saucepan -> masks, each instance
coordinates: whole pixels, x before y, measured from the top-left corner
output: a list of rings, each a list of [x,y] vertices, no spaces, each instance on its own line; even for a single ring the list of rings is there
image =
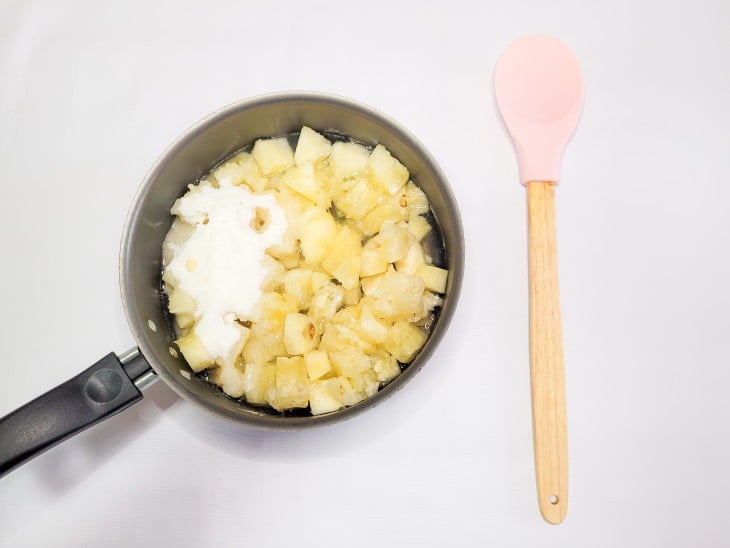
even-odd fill
[[[426,148],[409,132],[387,116],[363,104],[343,97],[311,92],[287,92],[260,96],[234,103],[206,117],[179,137],[161,156],[144,179],[131,206],[122,235],[120,255],[120,287],[125,313],[137,346],[121,354],[110,353],[86,370],[0,420],[0,476],[76,433],[124,409],[142,399],[142,390],[158,378],[188,402],[220,419],[232,421],[243,426],[273,429],[306,429],[348,419],[379,404],[404,386],[426,363],[445,334],[457,306],[464,268],[464,235],[457,205],[445,176]],[[188,184],[197,180],[229,155],[262,137],[286,135],[299,130],[304,124],[320,131],[345,135],[370,147],[381,143],[409,169],[413,181],[428,195],[441,242],[439,259],[449,271],[444,301],[428,339],[419,353],[400,375],[374,395],[353,406],[327,414],[312,416],[305,413],[283,413],[232,399],[192,371],[174,347],[175,336],[166,307],[161,275],[161,245],[173,221],[169,208],[185,191]]]

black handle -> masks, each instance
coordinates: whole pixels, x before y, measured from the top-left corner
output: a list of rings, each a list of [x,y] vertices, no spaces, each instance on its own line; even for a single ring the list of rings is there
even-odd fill
[[[110,353],[83,372],[0,419],[0,477],[29,460],[88,427],[121,411],[142,398],[142,394],[131,379],[136,379],[151,368],[141,354],[137,354],[123,365],[115,353]]]

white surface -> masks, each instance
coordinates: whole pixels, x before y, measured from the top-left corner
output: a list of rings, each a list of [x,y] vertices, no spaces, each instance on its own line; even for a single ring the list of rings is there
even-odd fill
[[[0,543],[4,546],[430,546],[727,546],[730,443],[729,365],[730,193],[730,73],[728,69],[730,3],[724,2],[525,2],[421,4],[389,1],[336,6],[334,2],[85,2],[4,1],[0,7],[0,160],[1,164],[0,238],[0,416],[80,371],[109,350],[123,351],[134,344],[121,310],[117,277],[118,244],[128,205],[151,162],[182,130],[218,106],[269,90],[312,89],[349,95],[385,111],[418,135],[441,163],[460,202],[467,239],[467,270],[460,307],[448,336],[425,369],[396,397],[357,419],[321,430],[298,433],[263,433],[229,426],[199,413],[158,382],[137,406],[67,442],[0,480]],[[499,53],[512,39],[529,32],[547,32],[566,40],[582,62],[586,83],[585,113],[566,155],[558,198],[558,233],[567,376],[570,458],[570,507],[565,525],[550,527],[539,518],[534,490],[528,376],[525,202],[512,149],[495,110],[491,74]]]

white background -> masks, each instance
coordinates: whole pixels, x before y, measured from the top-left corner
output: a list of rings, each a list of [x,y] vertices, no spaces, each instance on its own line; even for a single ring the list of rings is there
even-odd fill
[[[488,546],[729,546],[730,380],[730,181],[730,4],[724,1],[498,2],[199,2],[48,2],[3,0],[0,13],[0,416],[84,369],[110,350],[122,352],[134,344],[123,315],[118,288],[118,247],[127,208],[149,166],[176,136],[204,115],[228,103],[263,92],[296,89],[333,92],[361,100],[391,115],[420,137],[444,168],[460,204],[466,236],[467,260],[462,299],[448,335],[424,370],[399,395],[357,419],[320,430],[296,433],[260,432],[230,425],[202,415],[158,382],[138,405],[58,447],[0,480],[0,543],[4,546],[253,546],[257,547]],[[555,527],[542,522],[537,509],[533,473],[528,367],[525,197],[511,146],[492,100],[493,70],[498,54],[513,39],[530,32],[552,33],[568,43],[582,62],[586,86],[584,115],[566,154],[557,199],[559,255],[565,340],[570,456],[570,507],[565,524]]]

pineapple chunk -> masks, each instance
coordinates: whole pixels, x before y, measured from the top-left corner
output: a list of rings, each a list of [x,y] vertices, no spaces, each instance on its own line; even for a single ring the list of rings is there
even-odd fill
[[[439,296],[435,294],[425,290],[422,302],[423,304],[423,308],[422,312],[416,320],[417,321],[430,315],[436,307],[443,305],[443,299]]]
[[[330,362],[334,370],[338,376],[344,376],[352,380],[359,382],[364,372],[371,368],[370,360],[366,354],[360,350],[352,347],[348,347],[340,351],[329,353]],[[358,388],[353,381],[353,387]]]
[[[407,210],[399,205],[398,197],[392,197],[382,201],[372,210],[356,223],[365,236],[371,236],[379,232],[384,222],[389,221],[398,222],[406,220],[406,214]]]
[[[351,344],[369,351],[371,348],[370,342],[374,345],[381,343],[385,340],[389,326],[388,323],[376,317],[371,310],[373,299],[368,298],[361,305],[349,306],[336,313],[331,322],[341,329],[340,338],[347,338],[348,342],[344,344]],[[343,328],[348,331],[342,331]]]
[[[337,142],[332,146],[330,158],[330,165],[333,176],[337,179],[342,179],[351,177],[356,174],[365,172],[368,165],[368,158],[370,154],[367,148],[359,144],[350,142]]]
[[[162,276],[162,280],[165,284],[166,289],[170,292],[170,290],[179,285],[179,280],[173,275],[171,270],[164,268]]]
[[[371,308],[369,301],[365,301],[361,307],[360,320],[357,331],[362,337],[374,344],[380,344],[387,338],[387,334],[391,324],[376,317]]]
[[[382,383],[386,383],[391,381],[401,373],[400,367],[397,360],[389,352],[379,351],[370,356],[373,371],[378,382]]]
[[[240,152],[233,159],[238,163],[242,177],[241,182],[247,184],[254,192],[259,193],[263,192],[269,189],[269,182],[268,178],[263,176],[260,171],[256,162],[251,154],[246,152]]]
[[[361,257],[362,251],[360,235],[354,230],[346,226],[341,226],[338,231],[327,253],[322,262],[322,267],[340,282],[345,289],[352,289],[358,285],[361,267]]]
[[[290,168],[285,172],[280,181],[280,185],[284,185],[297,192],[312,202],[316,202],[322,189],[320,184],[315,176],[314,168],[310,162]]]
[[[218,386],[228,395],[234,398],[240,398],[245,394],[246,384],[244,371],[240,368],[238,364],[233,363],[226,365],[222,365],[216,368],[210,375],[209,380]]]
[[[312,297],[309,310],[309,314],[319,322],[322,322],[331,318],[344,303],[345,291],[343,287],[330,282],[317,289]]]
[[[362,280],[363,292],[369,297],[373,297],[372,310],[378,317],[395,321],[409,318],[422,311],[422,297],[426,286],[420,277],[397,271],[391,269],[383,274]]]
[[[307,407],[309,394],[309,384],[303,358],[299,356],[289,358],[283,357],[278,357],[276,361],[275,384],[274,382],[275,389],[272,401],[269,401],[270,405],[280,411],[293,408],[302,408]]]
[[[428,199],[423,191],[411,181],[409,181],[400,196],[399,201],[399,205],[402,207],[407,207],[410,215],[421,215],[429,211],[429,204]]]
[[[262,283],[261,289],[265,292],[270,292],[277,291],[281,286],[283,282],[283,277],[286,271],[285,267],[279,262],[269,255],[265,255],[262,260],[263,265],[267,270],[267,274]]]
[[[291,296],[298,307],[298,310],[304,310],[309,307],[309,303],[313,294],[313,270],[302,268],[295,268],[284,273],[282,277],[284,290],[285,294]]]
[[[387,337],[382,346],[386,350],[399,361],[403,363],[409,363],[414,357],[426,341],[427,337],[427,333],[422,329],[413,324],[406,321],[397,321],[390,329]]]
[[[332,360],[332,353],[341,352],[345,350],[352,349],[362,352],[371,352],[375,350],[375,345],[359,335],[357,331],[350,326],[340,323],[330,323],[324,328],[324,332],[321,339],[320,348],[326,350],[330,358],[330,362],[334,364]]]
[[[379,243],[381,252],[383,259],[389,263],[394,263],[402,259],[408,251],[409,246],[411,242],[411,237],[407,230],[397,225],[391,221],[385,221],[382,225],[379,234],[372,239]]]
[[[245,364],[255,364],[259,366],[263,366],[267,362],[273,359],[274,357],[268,349],[263,341],[254,336],[249,336],[249,337],[244,346],[241,355]]]
[[[246,363],[244,374],[244,383],[245,397],[248,402],[254,404],[265,404],[267,392],[274,386],[276,369],[273,363]]]
[[[308,163],[314,163],[326,158],[330,155],[332,146],[329,140],[322,135],[308,127],[304,126],[301,130],[294,154],[295,163],[299,166]]]
[[[294,164],[294,156],[290,146],[286,137],[279,137],[281,138],[263,139],[257,140],[252,151],[252,155],[263,175],[269,175],[283,171],[290,167]]]
[[[291,313],[286,316],[284,327],[284,343],[287,353],[294,355],[301,355],[315,348],[318,341],[318,335],[316,326],[312,319],[305,315],[298,313]]]
[[[432,226],[425,217],[417,214],[414,214],[409,216],[407,227],[408,231],[415,236],[418,241],[422,240],[432,230]]]
[[[193,331],[175,341],[177,345],[191,369],[195,372],[199,372],[211,367],[214,363],[214,358],[210,355]]]
[[[304,354],[303,358],[307,372],[308,378],[313,381],[325,376],[331,371],[331,365],[326,351],[322,350],[314,350]]]
[[[310,389],[309,402],[311,413],[317,415],[337,411],[345,406],[344,397],[346,391],[351,392],[352,389],[347,380],[341,377],[315,381],[310,384]]]
[[[338,231],[337,223],[329,213],[318,208],[312,208],[302,219],[301,225],[299,229],[299,237],[302,254],[306,263],[312,265],[316,265],[322,262],[326,255]]]
[[[356,305],[360,300],[362,296],[361,286],[359,284],[354,287],[350,289],[345,290],[345,306],[351,306]]]
[[[254,310],[254,317],[258,319],[253,323],[251,330],[251,334],[265,345],[268,351],[273,355],[282,355],[286,354],[286,349],[284,345],[283,338],[284,324],[287,314],[298,311],[296,305],[277,293],[269,292],[262,295]]]
[[[373,276],[384,272],[389,268],[390,264],[383,256],[381,250],[380,241],[372,237],[363,247],[360,276],[363,277]]]
[[[338,210],[348,219],[358,220],[361,219],[376,206],[380,194],[372,188],[366,178],[362,176],[357,176],[352,180],[353,184],[349,184],[344,192],[337,192],[334,196],[333,201]]]
[[[330,277],[326,274],[322,272],[316,271],[312,271],[312,287],[314,292],[330,281]]]
[[[439,293],[445,293],[448,276],[448,270],[433,266],[424,264],[418,269],[417,274],[424,281],[426,289]]]
[[[394,195],[407,183],[409,176],[408,170],[396,159],[391,154],[383,145],[379,144],[375,148],[368,159],[368,168],[371,179],[373,182],[391,195]]]
[[[181,314],[179,313],[175,315],[175,321],[177,325],[180,329],[186,329],[191,328],[195,321],[193,314]]]
[[[234,160],[229,160],[216,168],[211,174],[220,185],[239,185],[243,183],[246,173],[240,164]]]
[[[196,302],[188,293],[179,288],[175,288],[169,295],[168,309],[170,313],[177,314],[194,315],[196,308]]]
[[[423,249],[419,241],[412,237],[411,242],[404,257],[395,263],[396,269],[400,272],[404,272],[410,274],[418,274],[418,270],[426,264]]]

